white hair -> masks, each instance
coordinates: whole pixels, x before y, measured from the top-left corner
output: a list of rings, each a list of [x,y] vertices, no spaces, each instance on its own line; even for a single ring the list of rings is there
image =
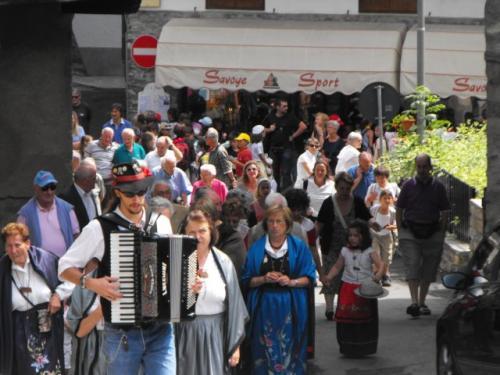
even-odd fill
[[[268,208],[272,206],[276,206],[276,205],[284,207],[288,207],[287,201],[285,197],[282,194],[274,192],[270,192],[265,199],[264,203],[266,208]]]
[[[176,166],[177,162],[177,161],[175,157],[176,156],[171,153],[167,153],[166,155],[160,158],[161,164],[162,165],[164,165],[165,162],[170,161],[174,163]]]
[[[200,167],[200,172],[203,171],[209,172],[212,176],[216,176],[216,167],[214,165],[210,164],[205,164]]]
[[[162,144],[166,144],[167,142],[167,137],[165,136],[161,136],[157,138],[156,144],[157,146]]]
[[[133,137],[135,137],[135,133],[133,129],[129,128],[125,128],[122,132],[122,136],[123,134],[127,134]]]
[[[114,135],[114,130],[112,128],[108,127],[104,127],[101,132],[101,136],[102,135],[106,133],[111,133],[109,134]]]
[[[347,139],[347,140],[350,145],[353,141],[357,140],[358,141],[362,141],[362,135],[358,132],[350,132]]]

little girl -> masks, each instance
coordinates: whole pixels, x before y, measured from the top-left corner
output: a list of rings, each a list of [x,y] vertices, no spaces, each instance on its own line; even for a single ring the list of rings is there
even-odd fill
[[[337,324],[337,340],[340,346],[340,352],[345,355],[356,357],[375,353],[377,349],[378,335],[378,308],[376,299],[367,299],[359,296],[354,293],[364,279],[371,278],[375,281],[380,281],[384,272],[384,266],[379,254],[371,249],[371,239],[368,225],[363,221],[355,220],[348,227],[348,234],[347,247],[343,247],[337,261],[325,277],[326,283],[330,283],[343,268],[342,283],[340,289],[335,317]],[[377,271],[373,274],[373,265]]]

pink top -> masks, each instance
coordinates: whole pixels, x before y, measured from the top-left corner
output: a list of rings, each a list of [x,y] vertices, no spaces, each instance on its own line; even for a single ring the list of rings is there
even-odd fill
[[[61,257],[65,253],[67,249],[63,234],[61,230],[57,214],[57,210],[54,203],[50,209],[46,210],[37,204],[37,210],[40,228],[40,231],[42,239],[41,248],[59,257]],[[71,225],[73,234],[76,235],[80,232],[79,224],[74,210],[70,210],[70,215]],[[26,225],[26,220],[23,216],[19,216],[17,221]]]
[[[225,183],[215,178],[212,181],[210,188],[218,195],[221,201],[221,205],[225,201],[228,191],[227,187]],[[200,188],[206,186],[206,184],[201,180],[199,180],[194,183],[193,184],[193,189],[191,195],[191,204],[192,204],[194,200],[195,192]]]

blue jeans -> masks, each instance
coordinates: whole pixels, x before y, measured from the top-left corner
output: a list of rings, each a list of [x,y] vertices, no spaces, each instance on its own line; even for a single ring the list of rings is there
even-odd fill
[[[103,354],[105,358],[107,375],[138,375],[141,368],[144,375],[176,375],[176,365],[175,344],[172,324],[164,323],[155,323],[151,326],[147,328],[133,328],[126,330],[120,328],[116,328],[111,325],[106,323],[104,332]]]

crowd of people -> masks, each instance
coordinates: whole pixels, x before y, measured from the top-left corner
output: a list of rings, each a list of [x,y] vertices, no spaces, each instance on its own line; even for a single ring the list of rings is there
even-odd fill
[[[1,314],[0,321],[0,374],[244,374],[307,374],[307,359],[314,357],[314,289],[319,283],[325,300],[325,319],[337,322],[337,336],[340,352],[353,357],[376,353],[378,338],[378,298],[384,296],[391,285],[390,265],[397,246],[406,265],[411,302],[406,312],[413,317],[430,314],[425,301],[430,283],[435,279],[443,244],[448,202],[443,185],[433,178],[431,158],[423,153],[415,159],[416,176],[401,187],[389,181],[390,171],[382,165],[375,166],[377,143],[375,132],[364,122],[361,131],[343,131],[344,124],[337,115],[316,114],[312,126],[288,113],[288,102],[279,99],[263,123],[233,135],[207,116],[194,120],[183,114],[167,124],[154,112],[141,113],[133,124],[125,119],[121,105],[112,104],[111,119],[102,126],[100,137],[93,141],[80,121],[89,119],[86,111],[75,111],[72,116],[73,184],[61,192],[56,178],[50,171],[40,170],[33,179],[34,195],[19,211],[17,221],[1,229],[6,252],[0,261]],[[112,231],[141,230],[150,235],[186,234],[197,239],[198,272],[191,288],[197,295],[196,318],[174,324],[158,320],[131,326],[112,324],[109,313],[111,304],[121,299],[120,280],[111,272],[110,241]]]

